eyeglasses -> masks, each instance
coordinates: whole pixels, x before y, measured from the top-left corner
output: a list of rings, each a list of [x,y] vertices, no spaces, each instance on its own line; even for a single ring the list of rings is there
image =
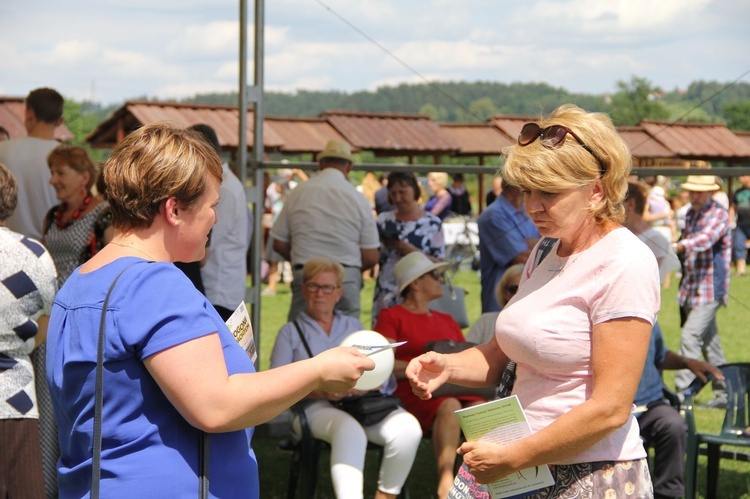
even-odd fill
[[[504,288],[512,295],[514,295],[517,293],[519,285],[508,285]]]
[[[437,270],[433,270],[423,275],[422,277],[430,275],[433,279],[437,280],[439,280],[443,277],[443,273]]]
[[[324,294],[328,295],[332,293],[337,289],[342,286],[336,286],[328,284],[326,285],[322,285],[315,283],[311,282],[303,284],[312,294],[317,293],[320,289]]]
[[[543,129],[536,123],[531,122],[524,125],[518,137],[517,141],[520,146],[524,147],[530,144],[539,138],[542,145],[549,149],[557,148],[563,145],[568,134],[572,136],[580,145],[596,159],[600,167],[600,174],[603,176],[606,172],[606,167],[602,160],[594,153],[592,149],[588,146],[569,128],[561,125],[552,125]]]

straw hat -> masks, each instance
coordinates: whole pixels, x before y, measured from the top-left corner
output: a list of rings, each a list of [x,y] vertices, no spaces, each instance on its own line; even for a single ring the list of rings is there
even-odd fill
[[[720,187],[717,182],[715,176],[709,175],[689,175],[685,182],[681,184],[681,188],[688,191],[699,192],[706,192],[718,190]]]
[[[400,295],[407,286],[420,277],[434,270],[443,270],[449,266],[449,262],[434,262],[428,258],[425,254],[420,251],[415,251],[408,254],[399,260],[395,266],[394,270],[398,286],[398,294]]]
[[[341,141],[329,140],[323,150],[318,154],[317,159],[319,161],[327,157],[343,159],[348,161],[354,164],[354,159],[351,152],[351,147],[349,143]]]

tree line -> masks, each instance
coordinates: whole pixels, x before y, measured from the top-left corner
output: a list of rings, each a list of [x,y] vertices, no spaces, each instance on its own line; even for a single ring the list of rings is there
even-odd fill
[[[665,91],[644,78],[633,76],[630,81],[617,81],[615,93],[603,95],[578,94],[544,83],[452,82],[440,82],[379,87],[376,91],[345,92],[300,90],[294,93],[264,92],[264,108],[267,115],[286,116],[316,116],[327,110],[344,110],[425,114],[439,122],[481,122],[498,115],[514,115],[539,116],[550,112],[561,104],[572,103],[590,111],[607,112],[618,126],[635,125],[644,119],[689,122],[710,122],[723,123],[733,130],[750,130],[750,84],[742,82],[734,84],[715,81],[695,81],[684,90],[677,89]],[[74,143],[82,144],[85,137],[109,114],[123,104],[104,106],[91,102],[82,102],[66,99],[65,120],[75,137]],[[239,99],[236,92],[198,94],[181,102],[236,105]]]

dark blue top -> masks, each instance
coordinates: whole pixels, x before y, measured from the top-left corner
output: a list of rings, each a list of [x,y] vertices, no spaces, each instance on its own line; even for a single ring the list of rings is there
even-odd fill
[[[646,361],[643,373],[636,394],[634,402],[637,406],[647,404],[664,398],[662,377],[659,368],[664,362],[668,350],[665,346],[660,328],[657,321],[653,327]]]
[[[481,277],[482,313],[501,310],[495,299],[495,287],[505,271],[511,266],[515,257],[522,252],[529,249],[526,239],[539,237],[539,233],[536,227],[524,210],[517,210],[503,195],[499,195],[492,204],[487,207],[477,219],[479,235],[480,263]]]
[[[107,290],[120,271],[136,262],[122,274],[115,287],[108,306],[105,345],[101,497],[197,497],[200,431],[188,423],[168,400],[142,362],[152,354],[218,331],[229,375],[253,372],[254,366],[208,301],[194,287],[183,273],[170,263],[147,263],[137,258],[128,257],[119,259],[93,272],[82,274],[76,269],[57,294],[52,310],[47,341],[47,377],[59,430],[61,457],[57,464],[60,498],[88,497],[91,485],[91,473],[96,357],[101,309]],[[214,497],[259,498],[256,460],[250,445],[252,434],[251,430],[210,434],[210,495]]]

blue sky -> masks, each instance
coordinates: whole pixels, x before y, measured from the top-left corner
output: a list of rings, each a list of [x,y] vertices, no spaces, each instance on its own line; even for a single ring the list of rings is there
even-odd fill
[[[665,89],[684,88],[695,80],[732,81],[750,69],[750,2],[742,0],[438,0],[266,0],[265,85],[267,90],[291,92],[298,90],[373,90],[379,86],[437,81],[545,82],[574,92],[599,93],[616,92],[616,83],[638,75]],[[24,95],[38,86],[53,86],[66,96],[109,104],[143,96],[164,99],[179,99],[201,92],[235,91],[238,85],[238,2],[234,0],[75,0],[66,3],[44,0],[4,0],[0,20],[0,95]],[[387,49],[392,56],[343,21],[340,16]],[[252,42],[253,1],[249,2],[250,38]],[[396,57],[418,73],[402,65]]]

